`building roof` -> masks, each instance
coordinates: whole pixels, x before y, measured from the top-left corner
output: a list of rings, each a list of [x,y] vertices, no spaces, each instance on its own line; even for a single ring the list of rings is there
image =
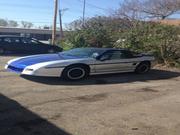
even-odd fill
[[[158,22],[162,23],[160,24],[172,25],[176,26],[180,26],[180,19],[166,19],[164,20],[159,20]]]
[[[16,28],[4,27],[0,27],[0,32],[4,33],[2,32],[9,33],[17,33],[32,34],[52,34],[52,30],[42,29],[34,29],[20,28]],[[58,34],[61,32],[57,31],[57,35]]]

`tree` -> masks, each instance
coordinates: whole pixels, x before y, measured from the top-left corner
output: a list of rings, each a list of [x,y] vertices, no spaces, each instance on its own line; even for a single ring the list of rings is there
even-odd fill
[[[140,5],[139,0],[127,0],[125,1],[121,4],[120,5],[119,9],[115,11],[114,16],[118,18],[125,18],[132,21],[135,20],[141,19],[139,17],[139,13]]]
[[[30,22],[25,21],[21,21],[21,24],[23,28],[32,28],[33,26],[34,25]]]
[[[165,19],[170,16],[180,11],[180,0],[146,0],[146,1],[142,3],[142,6],[140,11],[146,14],[150,18],[152,18],[163,19],[161,20]]]
[[[15,21],[12,20],[8,21],[8,26],[11,27],[17,27],[18,25],[19,24]]]
[[[151,50],[151,52],[154,48],[155,52],[160,56],[156,56],[160,59],[162,59],[163,63],[169,64],[169,58],[168,58],[170,54],[173,56],[177,56],[177,50],[176,52],[172,52],[173,48],[174,50],[179,49],[178,45],[176,41],[176,40],[179,41],[178,35],[180,35],[176,29],[180,32],[179,27],[176,28],[167,26],[159,25],[156,22],[153,28],[152,25],[147,22],[147,20],[156,19],[164,20],[165,19],[172,15],[177,13],[180,12],[180,0],[127,0],[122,4],[121,4],[119,9],[115,12],[115,17],[120,18],[127,18],[131,22],[133,27],[131,27],[126,33],[126,37],[124,34],[123,38],[125,38],[126,44],[125,42],[126,47],[130,47],[129,48],[138,50],[147,51],[146,49]],[[148,39],[152,39],[147,42],[144,41]],[[152,31],[149,30],[148,27],[151,27]],[[155,33],[157,32],[156,30],[160,31],[160,33]],[[152,43],[151,45],[152,41],[156,41],[153,44]],[[128,39],[126,38],[129,37]]]
[[[2,19],[0,19],[0,26],[6,26],[4,27],[8,26],[8,22],[6,20]]]
[[[178,61],[180,57],[180,36],[179,38],[180,32],[180,27],[176,26],[169,26],[160,24],[153,22],[141,22],[141,24],[138,24],[137,27],[132,28],[127,31],[123,31],[120,35],[120,38],[125,40],[123,41],[125,42],[117,42],[115,45],[115,47],[127,48],[138,52],[150,52],[154,54],[159,62],[164,63],[167,65],[176,65],[176,63],[179,63],[180,65],[180,61]]]
[[[179,12],[180,12],[180,0],[127,0],[122,4],[121,4],[119,9],[118,10],[115,14],[116,16],[128,18],[132,20],[137,19],[135,20],[140,20],[148,18],[165,19],[170,16]]]
[[[85,24],[83,25],[82,26],[83,22],[82,20],[77,20],[73,22],[69,25],[69,30],[74,31],[66,35],[69,41],[73,44],[74,44],[74,47],[81,47],[79,46],[88,47],[111,47],[116,40],[118,39],[118,35],[114,34],[118,32],[120,28],[125,28],[127,24],[121,23],[121,20],[109,17],[100,16],[96,16],[96,17],[89,18],[85,20]]]

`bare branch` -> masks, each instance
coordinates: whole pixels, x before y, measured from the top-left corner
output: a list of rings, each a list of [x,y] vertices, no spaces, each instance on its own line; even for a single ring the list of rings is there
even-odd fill
[[[116,16],[122,17],[123,18],[127,18],[131,20],[140,20],[148,18],[164,19],[176,13],[180,12],[180,0],[126,0],[128,1],[124,1],[124,3],[120,5],[120,7],[116,12]]]

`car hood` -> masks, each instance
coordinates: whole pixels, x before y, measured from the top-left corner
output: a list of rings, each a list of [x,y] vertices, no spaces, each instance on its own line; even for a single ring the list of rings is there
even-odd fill
[[[10,64],[10,66],[18,68],[23,70],[25,68],[28,66],[29,66],[40,63],[47,62],[55,61],[60,60],[74,59],[78,59],[83,57],[67,56],[60,53],[58,54],[48,54],[38,55],[23,57],[16,60],[14,60],[8,64]]]

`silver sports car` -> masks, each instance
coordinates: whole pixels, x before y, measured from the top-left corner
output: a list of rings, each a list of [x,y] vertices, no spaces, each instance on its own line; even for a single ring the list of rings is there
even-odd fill
[[[135,72],[140,74],[145,73],[149,71],[152,65],[152,61],[154,61],[154,57],[152,55],[142,54],[137,54],[125,49],[102,48],[78,48],[67,51],[63,52],[54,54],[46,54],[23,57],[11,60],[6,64],[5,68],[11,71],[24,75],[41,76],[58,77],[62,77],[66,79],[75,80],[85,78],[89,75],[98,74],[117,73],[124,72]]]

